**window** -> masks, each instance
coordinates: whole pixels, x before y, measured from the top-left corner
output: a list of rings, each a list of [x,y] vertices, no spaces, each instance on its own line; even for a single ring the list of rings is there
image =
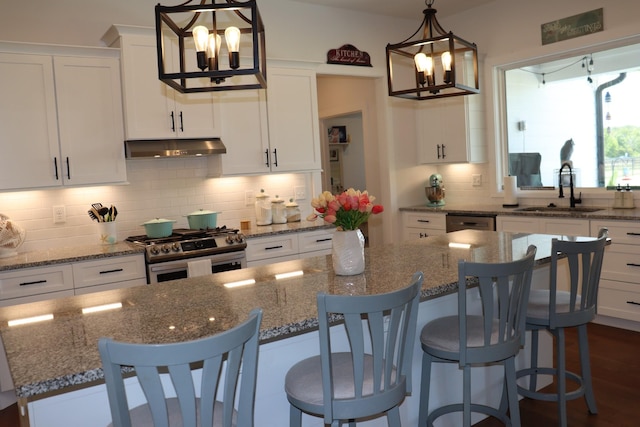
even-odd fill
[[[590,188],[640,186],[640,116],[637,112],[637,103],[640,96],[640,44],[570,57],[506,70],[504,74],[506,106],[505,130],[507,153],[505,170],[518,177],[518,186],[522,188],[552,188],[558,185],[560,167],[565,162],[570,162],[576,187]],[[563,172],[563,186],[568,178],[568,167]]]

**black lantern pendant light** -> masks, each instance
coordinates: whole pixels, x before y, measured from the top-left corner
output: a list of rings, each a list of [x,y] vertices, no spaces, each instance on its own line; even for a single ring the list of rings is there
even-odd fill
[[[168,85],[182,93],[266,88],[266,66],[264,26],[255,1],[219,0],[210,0],[209,4],[204,0],[199,0],[199,4],[189,5],[194,0],[190,0],[180,5],[171,7],[158,4],[155,8],[156,30],[159,79]],[[220,51],[226,48],[227,55],[222,55]]]
[[[447,32],[441,27],[436,18],[436,9],[431,8],[435,0],[424,0],[427,7],[424,11],[424,19],[420,27],[407,39],[397,44],[388,44],[386,48],[388,85],[389,96],[395,96],[409,99],[422,100],[479,93],[478,64],[477,48],[475,44],[465,41],[451,32]],[[410,41],[420,32],[422,27],[422,39]]]

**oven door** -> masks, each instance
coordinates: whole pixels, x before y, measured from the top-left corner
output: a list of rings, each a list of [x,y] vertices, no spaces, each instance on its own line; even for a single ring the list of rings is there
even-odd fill
[[[173,280],[187,278],[188,276],[188,262],[205,259],[210,259],[212,266],[212,274],[217,272],[228,271],[237,269],[246,268],[246,261],[245,250],[237,251],[207,256],[197,257],[157,263],[147,265],[147,275],[148,283],[151,284]]]

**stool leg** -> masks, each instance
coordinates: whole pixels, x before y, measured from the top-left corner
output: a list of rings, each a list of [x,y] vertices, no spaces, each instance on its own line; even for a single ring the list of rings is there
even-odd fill
[[[530,361],[531,368],[538,368],[538,350],[539,334],[538,336],[539,330],[534,328],[531,332],[531,363]],[[529,390],[536,391],[537,383],[537,376],[534,371],[534,374],[529,376]]]
[[[470,381],[471,373],[471,368],[468,364],[463,367],[463,427],[471,427],[471,379]]]
[[[401,427],[401,424],[399,412],[399,406],[394,406],[396,407],[391,408],[387,413],[388,426],[391,427]],[[354,426],[355,427],[355,423]]]
[[[567,402],[566,395],[566,370],[565,347],[565,335],[563,327],[556,329],[557,345],[557,380],[558,384],[557,388],[558,400],[558,416],[560,427],[567,427],[567,423],[566,406]]]
[[[579,348],[581,368],[585,399],[590,413],[593,414],[598,414],[595,397],[593,391],[590,364],[590,357],[587,332],[587,324],[578,325],[578,330]]]
[[[516,379],[515,357],[511,357],[504,361],[505,379],[505,386],[509,404],[509,418],[510,418],[512,427],[520,427],[520,420],[518,394]]]
[[[302,414],[301,410],[294,406],[295,405],[290,405],[290,427],[301,427],[301,424]]]
[[[429,411],[429,400],[430,386],[431,370],[432,358],[425,352],[423,352],[422,363],[421,386],[420,397],[419,420],[419,427],[425,427]]]

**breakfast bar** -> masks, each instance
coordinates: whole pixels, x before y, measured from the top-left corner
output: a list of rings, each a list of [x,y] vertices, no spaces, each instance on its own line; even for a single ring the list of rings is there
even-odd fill
[[[456,312],[457,266],[460,259],[477,262],[505,262],[522,257],[530,244],[538,247],[533,287],[544,279],[552,238],[587,239],[592,238],[466,230],[423,239],[365,249],[366,268],[363,274],[352,276],[338,276],[333,272],[330,255],[292,261],[192,278],[7,307],[0,309],[0,331],[17,396],[23,426],[96,426],[109,424],[110,414],[97,346],[98,338],[105,336],[118,340],[140,343],[164,343],[186,341],[221,332],[244,320],[253,307],[262,307],[264,312],[260,335],[260,347],[256,401],[256,426],[288,426],[288,403],[283,392],[284,373],[296,362],[318,352],[316,297],[317,292],[356,295],[385,293],[407,285],[414,271],[424,271],[424,278],[418,322],[418,329],[429,320]],[[414,350],[413,377],[413,395],[407,398],[401,408],[403,426],[417,423],[421,349],[417,344]],[[435,373],[433,381],[443,381],[435,399],[455,399],[458,389],[455,365],[452,370]],[[476,392],[490,399],[500,395],[485,390],[500,383],[500,371],[488,371],[483,374],[483,389]],[[46,315],[49,320],[12,326],[7,322]],[[551,341],[547,338],[541,347],[541,358],[550,357]],[[92,312],[87,308],[115,308]],[[135,388],[135,377],[131,377],[129,386]],[[524,351],[518,363],[526,363]]]

